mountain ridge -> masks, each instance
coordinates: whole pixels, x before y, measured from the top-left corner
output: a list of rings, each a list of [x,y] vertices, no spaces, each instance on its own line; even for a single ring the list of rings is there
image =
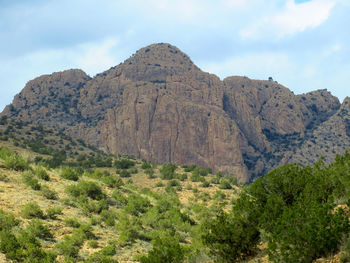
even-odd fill
[[[296,95],[287,88],[271,80],[253,80],[246,77],[233,76],[221,80],[215,75],[201,71],[182,50],[166,43],[159,43],[142,48],[122,63],[91,78],[81,70],[70,70],[43,76],[30,81],[20,93],[16,95],[12,104],[7,106],[1,114],[19,118],[29,122],[38,123],[64,131],[74,138],[82,138],[89,143],[107,152],[115,154],[128,154],[154,162],[174,162],[179,164],[192,163],[228,173],[232,173],[240,180],[245,182],[262,175],[277,166],[292,161],[291,154],[300,151],[299,147],[314,139],[313,131],[322,127],[341,107],[339,100],[327,91],[322,90]],[[331,151],[321,153],[326,154],[326,160],[335,158],[335,154]],[[337,153],[342,153],[347,146],[337,147]],[[337,138],[333,137],[334,145],[338,145]],[[349,136],[345,131],[340,133]],[[346,125],[340,129],[346,129]]]

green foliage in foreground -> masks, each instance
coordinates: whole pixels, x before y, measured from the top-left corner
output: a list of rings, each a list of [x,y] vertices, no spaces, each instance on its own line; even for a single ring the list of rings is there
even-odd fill
[[[343,157],[338,156],[335,162],[328,167],[324,166],[321,159],[313,168],[308,166],[304,168],[297,164],[283,166],[258,179],[252,184],[244,188],[240,197],[236,202],[230,213],[219,211],[216,216],[207,221],[202,236],[202,241],[209,249],[218,262],[236,262],[244,259],[253,253],[255,248],[260,241],[267,241],[269,258],[274,262],[311,262],[316,259],[338,251],[344,236],[348,235],[350,229],[348,215],[337,205],[349,203],[350,169],[350,153],[345,153]]]

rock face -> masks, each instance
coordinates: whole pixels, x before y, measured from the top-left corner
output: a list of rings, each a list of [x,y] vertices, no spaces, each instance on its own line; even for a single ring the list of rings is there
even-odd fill
[[[252,80],[246,77],[230,77],[222,81],[214,75],[203,72],[195,66],[188,56],[172,45],[166,44],[154,44],[139,50],[130,58],[123,63],[91,78],[80,70],[70,70],[40,77],[29,82],[15,98],[12,104],[6,107],[2,114],[19,118],[25,121],[42,124],[62,130],[74,137],[82,139],[112,154],[127,154],[157,162],[175,162],[181,164],[193,163],[236,175],[241,181],[245,182],[263,174],[278,165],[294,161],[315,161],[322,152],[330,159],[349,145],[344,143],[350,134],[350,114],[347,110],[348,100],[341,107],[339,100],[326,91],[322,90],[296,96],[289,90],[273,81]],[[307,145],[316,137],[329,138],[335,127],[340,132],[329,139],[328,151],[316,142],[312,149]],[[342,144],[338,148],[330,149],[331,145]],[[305,149],[311,150],[313,154],[306,157],[308,153]]]

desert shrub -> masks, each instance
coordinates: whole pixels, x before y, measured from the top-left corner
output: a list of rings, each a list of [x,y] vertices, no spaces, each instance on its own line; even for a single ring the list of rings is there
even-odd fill
[[[83,240],[81,240],[73,236],[68,236],[66,235],[61,242],[57,243],[55,247],[57,251],[60,255],[64,255],[65,257],[70,258],[76,259],[78,256],[81,245],[82,247]]]
[[[238,186],[238,181],[237,177],[236,177],[232,175],[229,175],[224,178],[227,179],[230,184],[233,185]]]
[[[185,172],[191,172],[198,166],[194,165],[184,165],[183,167]]]
[[[178,179],[181,181],[185,181],[188,177],[187,174],[183,173],[184,174],[177,174],[176,177]]]
[[[216,262],[236,262],[245,259],[253,253],[259,241],[260,234],[255,225],[244,218],[238,217],[234,217],[222,211],[219,211],[214,218],[207,220],[202,226],[202,233],[201,237],[204,244],[209,247],[210,252],[214,258]]]
[[[128,202],[124,209],[124,210],[133,215],[138,216],[138,215],[146,212],[151,206],[151,204],[149,200],[139,195],[135,194],[130,194],[128,197]]]
[[[209,168],[205,168],[197,167],[192,171],[192,175],[194,175],[207,176],[211,171],[211,169]]]
[[[112,193],[112,197],[115,203],[115,204],[118,208],[122,208],[126,206],[128,202],[128,201],[127,197],[122,194],[119,190],[116,190]]]
[[[207,181],[206,181],[202,182],[203,183],[199,186],[206,188],[210,187],[210,183]]]
[[[106,176],[102,178],[102,182],[106,184],[107,186],[115,188],[115,187],[119,188],[124,185],[123,181],[119,177],[115,176]]]
[[[129,216],[124,214],[123,213],[120,217],[116,226],[116,228],[118,231],[119,235],[118,244],[121,246],[126,246],[126,245],[134,243],[136,239],[140,238],[142,229],[141,223],[138,218]]]
[[[131,177],[131,173],[127,170],[120,170],[122,171],[117,171],[117,172],[120,176],[121,177],[125,178],[126,177]]]
[[[146,161],[142,163],[141,168],[145,170],[150,169],[152,169],[152,164],[148,162],[146,162]]]
[[[71,185],[66,188],[67,192],[74,197],[79,197],[81,196],[90,197],[91,199],[98,200],[105,198],[105,196],[100,186],[94,182],[87,181],[81,180],[75,185]]]
[[[0,251],[5,254],[7,259],[17,261],[21,261],[23,258],[23,254],[21,250],[20,244],[15,236],[11,231],[7,230],[4,230],[0,231]]]
[[[39,218],[43,219],[44,218],[44,214],[40,207],[37,203],[33,202],[30,202],[23,206],[20,213],[22,217],[28,219],[35,218]]]
[[[174,179],[175,175],[174,173],[177,167],[175,164],[171,164],[171,163],[169,164],[164,164],[160,170],[161,176],[161,178],[165,180],[169,180]]]
[[[232,187],[228,180],[222,179],[218,187],[221,189],[232,189]]]
[[[114,166],[118,169],[128,169],[134,166],[135,164],[135,162],[131,160],[127,159],[121,159],[119,160],[115,160],[114,162]]]
[[[316,259],[326,255],[330,252],[335,252],[341,242],[343,236],[349,229],[349,224],[348,219],[344,216],[343,211],[338,211],[334,213],[330,207],[315,202],[311,202],[305,206],[300,204],[293,205],[290,209],[285,209],[280,217],[276,221],[269,237],[269,258],[276,262],[311,262]]]
[[[192,173],[191,177],[190,175],[190,180],[193,182],[204,182],[205,180],[205,178],[198,173]]]
[[[102,212],[103,210],[107,210],[109,207],[108,203],[106,199],[97,200],[81,199],[79,202],[80,205],[82,210],[86,215],[91,215],[89,214],[94,213],[98,214]]]
[[[116,260],[108,256],[104,255],[99,252],[97,252],[93,254],[84,262],[91,263],[119,263]]]
[[[66,218],[65,217],[64,222],[67,226],[75,228],[79,228],[81,225],[79,221],[75,218]]]
[[[88,242],[88,246],[91,248],[98,248],[98,241],[96,240],[91,240]]]
[[[20,221],[16,219],[14,215],[13,214],[9,212],[5,212],[4,210],[0,209],[0,231],[5,230],[9,230],[13,227],[18,225]]]
[[[210,182],[210,183],[215,184],[220,184],[220,179],[221,177],[216,175],[216,176],[211,179]]]
[[[96,239],[96,237],[94,233],[91,231],[93,230],[91,225],[87,224],[81,224],[80,227],[73,230],[73,236],[79,236],[84,240]]]
[[[53,190],[51,190],[48,186],[44,185],[42,185],[40,191],[41,189],[41,194],[46,198],[50,200],[57,200],[58,198],[58,197],[57,193]]]
[[[56,262],[56,254],[52,252],[42,250],[40,243],[35,237],[35,236],[25,231],[20,231],[19,235],[15,236],[12,232],[4,230],[0,232],[0,251],[6,255],[6,258],[12,260],[16,262],[24,262],[39,263],[43,262],[47,263]]]
[[[61,172],[60,176],[65,179],[74,181],[78,181],[81,174],[79,170],[78,169],[74,169],[69,167],[65,167]]]
[[[101,249],[100,252],[102,254],[106,256],[114,256],[116,253],[116,249],[114,245],[107,245],[107,246]]]
[[[53,239],[53,235],[50,231],[50,229],[39,220],[38,219],[34,219],[30,221],[26,229],[28,232],[38,238],[45,240],[49,240]]]
[[[44,168],[39,166],[40,167],[38,167],[35,169],[34,170],[35,175],[40,179],[47,181],[50,181],[50,178],[47,172]]]
[[[0,158],[4,160],[8,157],[14,155],[15,153],[13,151],[6,147],[2,146],[1,148],[0,146]]]
[[[103,210],[100,214],[101,218],[105,223],[108,226],[113,226],[115,225],[115,221],[117,217],[116,213],[110,210]]]
[[[41,188],[41,186],[36,178],[34,178],[34,176],[32,172],[31,171],[27,171],[22,174],[22,180],[25,185],[30,187],[34,190],[40,190]]]
[[[4,167],[8,169],[12,169],[18,171],[23,171],[29,169],[29,166],[27,162],[20,156],[16,154],[14,154],[5,158],[4,163],[3,162]]]
[[[154,175],[154,171],[153,168],[148,168],[145,170],[145,174],[147,174],[149,179],[153,179],[157,177]]]
[[[225,193],[221,192],[223,191],[217,190],[214,195],[213,198],[215,200],[221,201],[225,199],[226,197]]]
[[[184,261],[185,255],[185,250],[174,237],[163,237],[161,238],[156,238],[153,243],[153,248],[149,251],[147,255],[141,257],[140,260],[141,263],[165,263],[163,262],[172,263],[180,263]]]
[[[138,169],[135,167],[133,167],[128,170],[131,174],[137,174],[138,173]]]
[[[62,215],[62,208],[58,207],[54,207],[52,208],[48,208],[46,211],[46,216],[50,219],[57,219],[57,215]]]
[[[167,186],[173,187],[177,186],[181,186],[180,182],[178,180],[174,179],[169,181],[168,180]]]
[[[161,181],[157,182],[155,186],[158,187],[163,187],[164,185],[165,184]]]

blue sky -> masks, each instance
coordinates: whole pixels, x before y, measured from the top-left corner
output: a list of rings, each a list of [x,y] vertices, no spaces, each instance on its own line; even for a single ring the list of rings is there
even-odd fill
[[[1,83],[0,110],[13,101],[13,96],[19,92],[29,80],[41,75],[73,68],[80,68],[92,76],[122,62],[140,48],[153,43],[166,42],[175,45],[190,56],[193,61],[203,70],[217,75],[222,79],[228,76],[241,75],[259,79],[266,79],[270,76],[293,91],[298,94],[318,89],[327,89],[341,100],[350,95],[350,0],[176,0],[49,0],[0,0],[0,75]]]

